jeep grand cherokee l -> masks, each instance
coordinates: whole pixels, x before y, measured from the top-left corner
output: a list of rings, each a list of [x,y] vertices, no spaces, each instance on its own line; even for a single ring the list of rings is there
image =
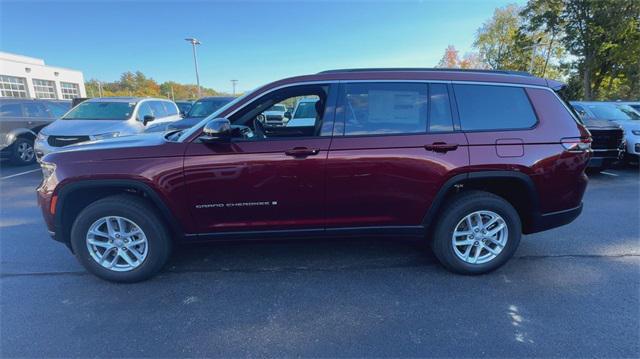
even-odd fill
[[[447,269],[464,274],[486,273],[503,265],[515,252],[522,234],[534,233],[569,223],[580,214],[587,181],[584,171],[590,157],[590,135],[554,91],[561,83],[516,73],[500,72],[417,69],[363,69],[330,71],[276,81],[238,98],[188,130],[116,138],[78,145],[44,156],[42,164],[44,179],[37,192],[44,219],[54,239],[66,243],[86,269],[104,279],[125,282],[144,280],[160,270],[167,260],[173,242],[250,238],[370,235],[412,236],[429,240],[438,259]],[[277,103],[291,103],[314,96],[318,98],[315,121],[307,126],[265,126],[257,117]]]

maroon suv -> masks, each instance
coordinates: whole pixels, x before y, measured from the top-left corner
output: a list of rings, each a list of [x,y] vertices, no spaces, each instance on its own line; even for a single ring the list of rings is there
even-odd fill
[[[534,233],[569,223],[580,214],[587,181],[584,171],[591,155],[589,134],[554,91],[561,83],[512,72],[417,69],[362,69],[330,71],[273,82],[237,99],[188,130],[124,137],[73,146],[43,158],[44,181],[37,191],[44,218],[54,239],[66,243],[86,269],[104,279],[126,282],[148,279],[166,263],[173,241],[289,237],[373,235],[412,236],[429,240],[438,259],[449,269],[464,274],[486,273],[504,264],[515,252],[522,233]],[[316,99],[305,115],[286,125],[271,127],[257,120],[262,112],[279,103],[293,107],[302,100]]]

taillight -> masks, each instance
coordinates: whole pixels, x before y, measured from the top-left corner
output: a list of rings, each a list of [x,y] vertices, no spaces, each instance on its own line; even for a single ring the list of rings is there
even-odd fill
[[[591,137],[577,137],[575,138],[565,138],[561,139],[561,143],[565,150],[571,152],[583,152],[591,150],[591,144],[592,140]]]

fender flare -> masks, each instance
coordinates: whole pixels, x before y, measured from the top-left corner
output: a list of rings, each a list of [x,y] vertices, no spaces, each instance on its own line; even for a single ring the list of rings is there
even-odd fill
[[[63,209],[69,195],[79,190],[106,188],[132,188],[145,194],[158,210],[172,232],[180,236],[184,233],[181,226],[176,217],[157,191],[147,184],[139,180],[123,179],[97,179],[95,180],[85,180],[65,185],[57,192],[58,199],[56,205],[56,214],[54,220],[54,224],[57,240],[64,242],[68,241],[63,232],[64,228],[63,223]],[[67,232],[70,232],[70,228],[67,228]]]
[[[8,147],[12,146],[19,137],[26,135],[33,136],[34,140],[37,136],[37,133],[27,128],[16,128],[3,134],[4,138],[8,140],[10,138],[12,138],[12,141],[5,144],[5,148]]]
[[[496,170],[494,171],[483,171],[463,173],[454,176],[448,179],[442,186],[434,198],[430,207],[423,218],[422,225],[428,230],[437,216],[444,203],[445,196],[457,185],[471,180],[482,179],[514,179],[522,183],[527,189],[527,197],[529,201],[528,205],[530,208],[533,216],[539,215],[539,198],[536,187],[531,177],[521,172],[505,170]],[[526,218],[522,218],[523,227],[531,225]]]

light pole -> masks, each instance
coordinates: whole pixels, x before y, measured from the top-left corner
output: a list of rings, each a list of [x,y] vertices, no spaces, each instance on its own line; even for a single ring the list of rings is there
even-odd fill
[[[196,45],[201,45],[200,41],[194,38],[185,38],[186,41],[191,43],[192,45],[194,61],[195,69],[197,84],[197,90],[198,98],[202,97],[201,96],[201,90],[199,78],[198,64],[197,60]]]
[[[235,80],[230,80],[232,84],[232,94],[235,98],[236,92],[236,87],[238,80],[233,79]]]

